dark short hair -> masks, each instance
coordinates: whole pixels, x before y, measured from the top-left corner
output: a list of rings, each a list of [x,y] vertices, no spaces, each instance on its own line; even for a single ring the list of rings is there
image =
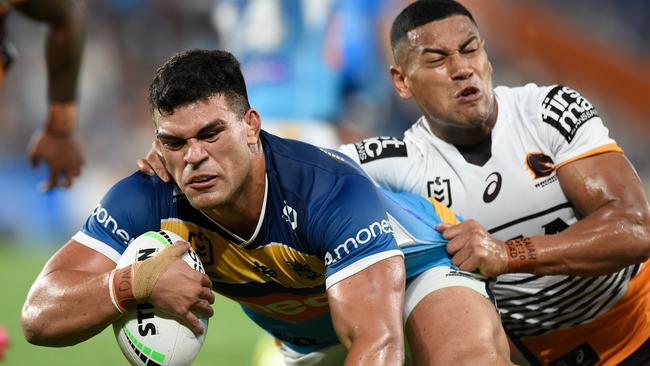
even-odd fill
[[[461,4],[453,0],[420,0],[412,3],[400,12],[392,23],[390,34],[391,47],[394,53],[399,42],[406,37],[407,33],[416,28],[425,24],[455,15],[463,15],[469,17],[474,24],[476,23],[471,13]]]
[[[197,101],[205,100],[215,95],[223,95],[227,100],[232,110],[242,117],[250,107],[245,83],[238,60],[229,52],[221,50],[206,50],[196,49],[175,54],[162,66],[157,70],[149,88],[149,107],[152,114],[157,111],[164,115],[170,114],[178,107],[184,106]]]

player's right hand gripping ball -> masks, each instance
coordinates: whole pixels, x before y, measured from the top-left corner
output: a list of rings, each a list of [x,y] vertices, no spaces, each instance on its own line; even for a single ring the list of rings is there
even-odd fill
[[[199,353],[207,333],[208,325],[208,319],[199,319],[204,330],[203,334],[197,336],[188,328],[172,317],[155,309],[151,304],[138,304],[137,309],[129,312],[113,324],[113,329],[120,349],[132,365],[145,366],[174,366],[189,365]],[[150,231],[140,236],[131,242],[118,262],[117,267],[125,267],[135,262],[144,260],[156,254],[166,247],[183,238],[170,231]],[[191,249],[181,257],[190,267],[204,273],[204,269],[197,254]]]

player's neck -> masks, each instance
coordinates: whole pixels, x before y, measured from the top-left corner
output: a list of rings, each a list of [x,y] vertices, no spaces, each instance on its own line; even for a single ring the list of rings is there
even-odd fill
[[[473,146],[478,144],[490,136],[496,122],[498,114],[498,105],[494,102],[494,110],[486,120],[479,124],[473,125],[444,121],[426,116],[426,120],[432,133],[441,139],[453,145],[468,146]]]
[[[260,156],[252,161],[252,167],[250,176],[245,181],[245,183],[236,194],[235,200],[219,207],[204,211],[207,215],[229,231],[246,240],[252,237],[255,231],[261,215],[264,201],[266,186],[265,163],[264,154],[260,152]]]

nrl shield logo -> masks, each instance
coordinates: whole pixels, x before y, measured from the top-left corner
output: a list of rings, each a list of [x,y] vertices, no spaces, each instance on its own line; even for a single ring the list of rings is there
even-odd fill
[[[444,179],[440,177],[436,177],[434,181],[428,181],[427,184],[428,195],[450,208],[452,204],[452,198],[450,188],[450,179]]]

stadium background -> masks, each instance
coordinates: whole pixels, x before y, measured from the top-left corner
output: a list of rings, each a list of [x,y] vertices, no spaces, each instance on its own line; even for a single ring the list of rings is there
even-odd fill
[[[418,117],[413,104],[396,100],[390,87],[387,70],[386,28],[405,0],[249,0],[265,16],[233,17],[233,11],[245,1],[101,0],[87,3],[87,31],[80,90],[81,108],[79,130],[86,159],[84,173],[71,190],[40,193],[36,185],[47,176],[44,168],[31,171],[25,153],[30,134],[42,125],[46,109],[46,80],[43,51],[46,28],[13,12],[8,21],[8,37],[20,54],[0,91],[0,320],[8,331],[11,344],[4,361],[6,365],[80,365],[85,364],[112,365],[125,363],[109,330],[81,345],[59,349],[30,346],[23,340],[19,325],[19,311],[30,285],[49,256],[75,232],[109,186],[135,169],[135,160],[147,152],[153,131],[146,104],[146,89],[155,69],[172,53],[190,48],[241,47],[241,42],[256,42],[256,52],[270,52],[266,42],[284,45],[283,37],[293,37],[291,49],[282,49],[283,57],[296,57],[308,47],[322,59],[302,70],[313,77],[308,82],[326,105],[326,113],[304,110],[287,117],[294,121],[318,119],[326,123],[336,123],[345,139],[381,134],[397,135]],[[595,106],[646,184],[650,184],[650,122],[650,41],[650,0],[588,1],[536,0],[462,0],[473,11],[482,31],[495,72],[495,85],[546,84],[561,83],[580,90]],[[196,365],[252,365],[255,359],[254,350],[261,334],[230,300],[218,299],[205,345]],[[249,30],[256,37],[236,40],[223,34],[242,33],[252,18],[264,23]],[[294,21],[302,17],[310,19],[311,29]],[[252,106],[264,105],[263,96],[251,98]],[[279,24],[265,23],[275,15],[282,29],[272,36]],[[262,119],[279,111],[262,109]],[[275,14],[269,4],[283,5]],[[313,93],[307,89],[302,91],[302,98]],[[299,92],[294,104],[303,103]]]

